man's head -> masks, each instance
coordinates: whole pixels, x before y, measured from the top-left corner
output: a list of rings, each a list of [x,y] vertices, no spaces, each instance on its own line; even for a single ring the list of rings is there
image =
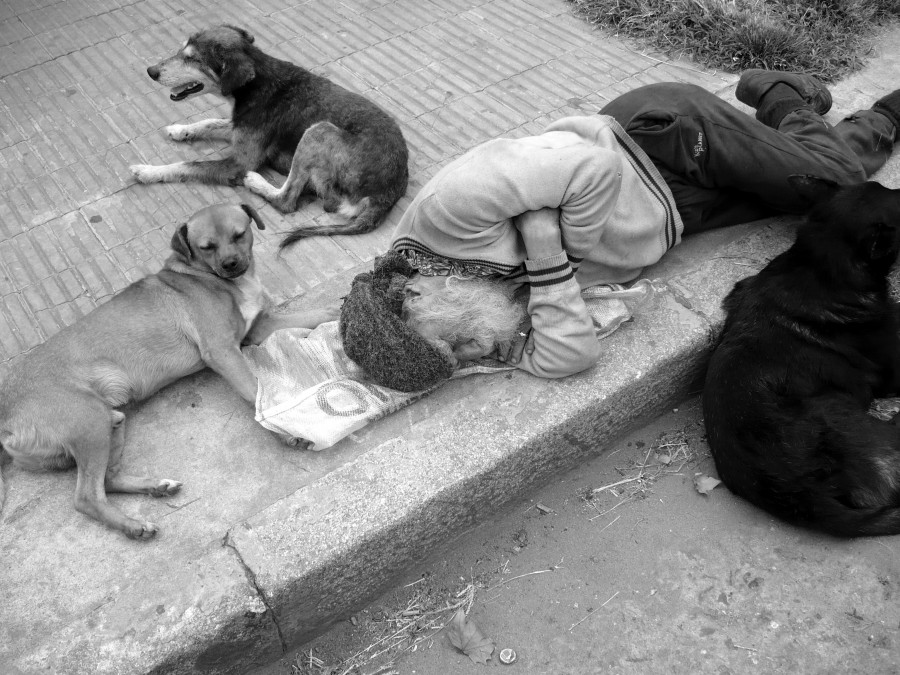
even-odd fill
[[[405,392],[425,390],[450,377],[460,360],[476,359],[491,352],[497,344],[511,341],[526,309],[514,301],[508,285],[498,282],[474,281],[451,277],[423,277],[417,274],[402,253],[392,250],[376,259],[373,271],[357,275],[341,309],[339,329],[345,353],[364,371],[368,379],[380,385]]]
[[[405,283],[402,317],[411,328],[432,343],[446,343],[458,361],[477,359],[490,353],[499,345],[512,341],[525,314],[525,307],[513,299],[513,292],[509,285],[501,281],[439,276],[423,276],[417,273]]]

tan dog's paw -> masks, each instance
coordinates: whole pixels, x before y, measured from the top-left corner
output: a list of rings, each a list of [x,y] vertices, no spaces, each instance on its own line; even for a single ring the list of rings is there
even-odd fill
[[[158,531],[158,525],[148,522],[143,523],[136,521],[132,521],[135,525],[126,527],[123,531],[128,538],[132,539],[145,541],[154,538]]]
[[[327,322],[339,320],[341,309],[341,304],[336,302],[325,307],[314,309],[309,311],[310,322],[319,325]]]
[[[194,139],[194,135],[188,125],[176,124],[165,126],[164,131],[171,140],[180,142],[189,141]]]
[[[159,166],[138,164],[140,165],[131,165],[129,169],[138,182],[145,184],[160,182],[162,179],[162,173]]]
[[[183,484],[182,482],[170,479],[159,479],[158,485],[150,490],[149,494],[154,497],[162,497],[174,495],[180,490]]]

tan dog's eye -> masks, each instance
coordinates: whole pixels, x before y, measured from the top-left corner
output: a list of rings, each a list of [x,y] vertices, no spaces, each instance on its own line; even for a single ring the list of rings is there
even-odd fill
[[[243,238],[247,231],[243,231],[234,235],[233,240],[236,241],[241,240],[239,239]]]

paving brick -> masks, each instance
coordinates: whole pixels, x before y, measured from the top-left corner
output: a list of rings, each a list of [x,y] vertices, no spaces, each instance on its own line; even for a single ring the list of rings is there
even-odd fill
[[[80,212],[72,212],[66,214],[56,221],[53,231],[65,258],[69,261],[70,266],[80,263],[104,252],[105,248],[95,232],[89,225],[85,216]]]
[[[0,147],[5,148],[23,141],[26,137],[13,121],[13,118],[6,110],[0,109]],[[2,96],[2,91],[0,91],[0,96]]]
[[[34,32],[16,16],[0,20],[0,47],[6,46],[28,37],[32,37]]]
[[[75,298],[66,308],[71,307],[72,309],[72,313],[76,320],[88,314],[100,304],[99,300],[87,294],[85,294]],[[104,298],[108,298],[110,294],[104,295],[100,297]]]
[[[283,58],[303,68],[310,70],[333,61],[332,57],[327,55],[303,37],[296,37],[279,45],[279,50]]]
[[[66,302],[72,302],[77,298],[83,296],[87,289],[84,281],[80,274],[73,268],[68,268],[58,275],[57,279],[60,290],[66,298]]]
[[[48,310],[51,306],[47,297],[42,293],[42,289],[38,286],[29,286],[22,290],[21,295],[30,315],[37,319],[39,333],[46,335],[43,329],[43,322],[40,320],[39,313],[43,311]]]
[[[37,37],[28,37],[6,46],[0,47],[0,78],[45,62],[50,58],[46,50]]]
[[[505,0],[501,2],[489,2],[470,9],[459,15],[492,33],[502,40],[511,41],[511,36],[517,34],[516,28],[527,26],[544,27],[551,17],[547,12],[534,6],[523,3]]]
[[[104,269],[97,262],[106,256],[102,255],[82,262],[75,266],[76,271],[84,281],[88,295],[95,300],[109,296],[114,292],[114,287],[104,273]]]
[[[82,49],[92,44],[92,39],[81,31],[77,23],[60,28],[56,28],[39,34],[37,38],[51,58],[56,58]]]
[[[18,188],[14,188],[5,192],[0,192],[0,239],[5,239],[16,235],[24,230],[18,215],[18,210],[12,207],[13,192]]]
[[[75,207],[79,207],[90,204],[108,194],[109,190],[105,185],[99,182],[91,164],[91,160],[80,160],[53,173],[53,178],[69,198]]]
[[[28,271],[22,262],[17,245],[18,237],[0,242],[0,260],[2,263],[4,274],[14,292],[18,291],[34,282],[39,281],[30,277]]]
[[[39,249],[35,247],[34,242],[26,233],[16,238],[15,243],[20,263],[25,270],[30,283],[36,283],[50,276],[54,271]]]
[[[351,67],[345,66],[343,62],[331,62],[310,70],[317,74],[326,78],[353,92],[357,93],[364,94],[370,90],[372,85],[358,72]]]
[[[53,226],[56,221],[50,221],[43,225],[31,230],[23,236],[27,237],[33,247],[45,262],[51,274],[57,274],[68,268],[68,262],[60,247],[59,241],[53,233]]]
[[[443,9],[452,14],[460,14],[474,7],[478,7],[492,0],[443,0],[439,3]]]
[[[496,40],[495,36],[488,32],[478,27],[470,21],[461,16],[454,16],[444,21],[424,27],[424,31],[434,36],[435,41],[442,43],[452,48],[456,53],[478,47],[488,47]]]
[[[457,50],[451,45],[440,40],[436,40],[433,33],[427,30],[424,26],[423,28],[404,34],[403,38],[406,42],[420,51],[429,55],[430,61],[440,61],[456,53]]]
[[[444,162],[450,154],[461,150],[451,143],[449,150],[446,139],[418,119],[405,121],[402,126],[403,133],[409,147],[411,164],[417,168],[410,173],[417,175],[420,170],[431,165]]]
[[[41,334],[33,317],[27,307],[20,293],[15,293],[3,297],[0,301],[0,313],[7,321],[13,335],[18,344],[20,351],[24,351],[42,342],[44,338]]]
[[[8,190],[15,186],[20,185],[36,175],[28,170],[25,158],[26,154],[33,154],[28,143],[23,141],[15,145],[0,149],[0,190]]]
[[[44,175],[26,183],[9,193],[17,197],[18,212],[24,227],[28,229],[72,210],[74,205],[57,184],[50,175]]]
[[[87,39],[89,45],[98,44],[116,37],[121,34],[118,26],[112,22],[107,20],[102,13],[87,20],[78,21],[78,29]]]
[[[33,312],[41,332],[47,338],[59,332],[66,325],[63,320],[57,307],[50,307],[50,308]]]
[[[374,8],[365,14],[365,18],[370,22],[376,24],[394,36],[404,34],[434,23],[444,17],[447,13],[443,6],[430,2],[422,2],[418,0],[403,0]]]
[[[453,94],[440,89],[435,86],[431,71],[421,70],[408,74],[401,78],[385,84],[378,88],[379,92],[390,99],[398,107],[406,113],[402,117],[417,117],[422,114],[439,108],[448,98],[452,98]]]
[[[499,40],[499,44],[510,45],[526,50],[530,58],[538,63],[550,62],[566,53],[559,45],[544,37],[540,30],[532,31],[531,25],[524,28],[509,29]]]
[[[71,300],[71,296],[66,293],[60,284],[59,277],[49,277],[43,280],[39,285],[41,289],[41,293],[46,300],[49,308],[54,308]]]

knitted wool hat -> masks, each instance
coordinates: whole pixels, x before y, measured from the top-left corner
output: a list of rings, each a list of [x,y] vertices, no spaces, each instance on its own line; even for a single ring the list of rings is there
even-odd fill
[[[402,287],[415,272],[401,253],[392,250],[375,260],[374,272],[358,274],[353,281],[351,289],[341,308],[339,331],[346,354],[361,367],[367,376],[377,384],[404,392],[420,391],[429,388],[450,377],[454,370],[453,364],[436,348],[407,326],[400,316],[403,299]]]

